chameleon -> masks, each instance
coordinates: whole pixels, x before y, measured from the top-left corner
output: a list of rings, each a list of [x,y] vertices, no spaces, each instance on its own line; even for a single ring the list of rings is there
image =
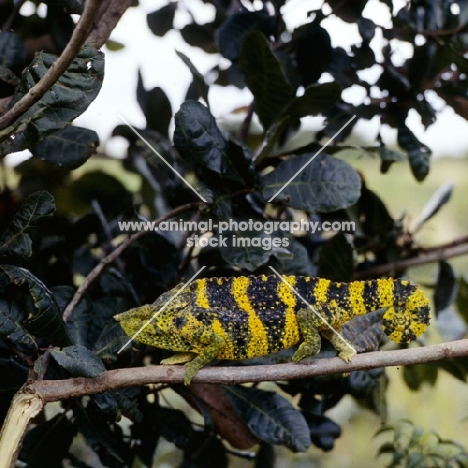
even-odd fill
[[[237,360],[268,355],[300,344],[291,359],[295,363],[320,352],[321,336],[329,340],[344,361],[349,363],[356,350],[340,335],[341,327],[355,317],[382,308],[387,308],[382,319],[382,329],[390,339],[398,343],[408,343],[424,333],[429,323],[429,302],[421,289],[405,280],[392,278],[342,283],[316,277],[263,275],[222,278],[208,278],[195,280],[186,287],[180,284],[171,290],[162,294],[153,304],[141,306],[119,314],[114,317],[128,336],[132,337],[139,332],[135,339],[144,344],[178,352],[175,356],[162,360],[162,364],[186,363],[184,384],[188,386],[196,373],[213,359]]]

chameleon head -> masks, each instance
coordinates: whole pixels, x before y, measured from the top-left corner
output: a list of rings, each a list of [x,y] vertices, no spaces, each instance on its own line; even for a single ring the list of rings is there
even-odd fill
[[[397,302],[392,306],[388,307],[382,318],[382,326],[385,333],[389,338],[398,343],[407,343],[414,340],[425,332],[429,323],[430,313],[429,302],[420,288],[416,288],[405,301]]]

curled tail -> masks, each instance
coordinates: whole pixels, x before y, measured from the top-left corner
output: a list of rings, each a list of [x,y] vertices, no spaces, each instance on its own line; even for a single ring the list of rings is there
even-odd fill
[[[387,285],[393,289],[393,294],[387,296],[392,298],[389,304],[381,304],[382,307],[388,307],[382,318],[382,327],[385,333],[389,338],[398,343],[407,343],[414,340],[425,332],[430,319],[430,313],[429,302],[421,289],[405,280],[397,279],[385,279],[381,280],[376,280],[379,288],[384,290]]]

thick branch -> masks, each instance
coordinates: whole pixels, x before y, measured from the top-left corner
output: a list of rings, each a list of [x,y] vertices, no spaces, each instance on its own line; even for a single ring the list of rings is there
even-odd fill
[[[54,62],[37,84],[32,87],[15,105],[0,118],[0,130],[5,129],[29,109],[32,105],[40,100],[43,96],[56,82],[59,78],[68,68],[79,52],[81,47],[85,42],[92,27],[94,19],[103,0],[88,0],[85,5],[85,8],[73,32],[71,39],[56,62]]]
[[[72,299],[63,312],[63,320],[66,321],[70,318],[71,314],[76,306],[80,301],[82,297],[91,284],[101,273],[106,266],[116,260],[122,253],[126,249],[141,237],[148,232],[143,230],[133,234],[115,248],[110,254],[103,258],[100,262],[88,275],[75,293]],[[179,206],[154,222],[154,227],[156,227],[162,222],[183,212],[197,208],[199,206],[199,202],[194,202]]]
[[[423,347],[389,351],[380,351],[355,355],[349,365],[339,358],[317,359],[298,364],[294,363],[271,365],[224,367],[207,367],[198,372],[192,381],[196,383],[234,384],[248,382],[271,381],[295,379],[381,367],[406,365],[430,362],[457,357],[468,356],[468,339]],[[184,366],[148,366],[146,367],[120,369],[109,371],[94,379],[78,378],[58,381],[50,380],[35,381],[27,385],[24,391],[30,393],[36,393],[46,402],[59,401],[65,399],[99,393],[119,388],[134,386],[140,386],[152,383],[182,383],[185,370]]]
[[[468,254],[468,243],[463,244],[459,244],[447,247],[433,248],[424,253],[420,254],[419,256],[400,260],[376,266],[360,272],[356,272],[354,276],[356,280],[378,277],[385,275],[391,275],[412,266],[430,263],[437,262],[454,257]]]

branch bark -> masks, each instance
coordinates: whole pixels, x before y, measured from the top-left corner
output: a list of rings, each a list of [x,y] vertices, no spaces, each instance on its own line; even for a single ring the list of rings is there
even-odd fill
[[[239,383],[296,379],[382,367],[399,366],[430,362],[457,357],[468,356],[468,339],[421,347],[389,351],[381,351],[359,354],[353,357],[351,363],[346,363],[338,357],[322,359],[317,359],[297,364],[293,363],[270,365],[223,367],[214,366],[205,368],[199,371],[193,379],[194,383],[238,384]],[[77,378],[65,380],[38,380],[27,384],[22,391],[26,393],[38,394],[44,402],[51,402],[93,394],[130,386],[140,386],[152,383],[179,383],[183,382],[185,370],[184,366],[147,366],[145,367],[120,369],[108,371],[95,379]]]
[[[103,0],[99,12],[97,13],[93,27],[88,37],[87,41],[97,48],[101,48],[108,38],[122,16],[131,4],[133,0]]]
[[[463,244],[453,243],[456,245],[446,246],[442,246],[438,248],[432,248],[416,257],[404,259],[376,266],[360,272],[355,273],[354,278],[357,280],[379,277],[385,275],[391,275],[412,266],[430,263],[437,262],[454,257],[468,254],[468,240]]]
[[[26,95],[22,98],[8,111],[4,115],[0,117],[0,130],[5,129],[29,109],[32,105],[40,100],[43,96],[56,82],[59,78],[68,68],[86,40],[92,28],[95,17],[103,0],[88,0],[85,5],[85,8],[73,32],[72,37],[62,53],[36,85],[33,86]]]

